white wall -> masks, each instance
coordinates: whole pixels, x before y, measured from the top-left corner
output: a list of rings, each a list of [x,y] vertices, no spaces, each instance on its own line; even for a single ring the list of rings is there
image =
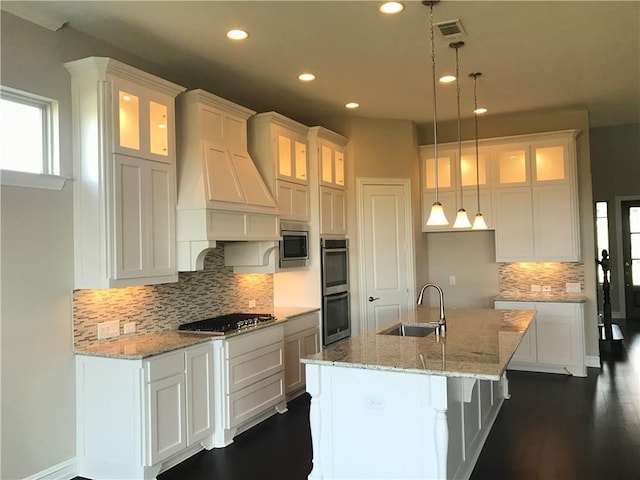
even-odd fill
[[[445,295],[445,303],[447,307],[464,308],[493,308],[493,299],[499,291],[499,265],[495,260],[495,247],[494,230],[486,231],[442,232],[426,234],[428,245],[429,280],[441,286]],[[431,305],[435,307],[438,303],[437,297],[431,289]],[[450,284],[450,276],[455,276],[455,285]]]
[[[1,411],[0,479],[22,478],[56,468],[75,457],[75,398],[71,300],[73,281],[72,186],[68,181],[63,191],[51,191],[13,187],[2,187],[0,196],[1,234],[1,330]],[[113,56],[127,63],[134,60],[131,56],[66,27],[54,33],[2,11],[0,35],[1,84],[58,100],[60,115],[60,144],[61,174],[68,176],[72,175],[71,146],[71,101],[70,78],[62,62],[93,55]]]

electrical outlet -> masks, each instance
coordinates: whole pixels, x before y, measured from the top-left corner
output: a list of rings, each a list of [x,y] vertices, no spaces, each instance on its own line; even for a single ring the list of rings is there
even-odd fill
[[[255,308],[256,306],[256,302],[253,298],[252,300],[249,300],[248,305],[249,308]]]
[[[450,275],[449,280],[449,284],[452,285],[456,285],[456,276],[454,275]]]
[[[566,292],[569,293],[581,293],[581,285],[582,284],[578,283],[567,282],[566,285]]]
[[[134,322],[128,322],[123,325],[124,334],[136,333],[136,323]]]
[[[541,288],[540,285],[531,285],[530,287],[530,291],[533,292],[541,292]]]
[[[120,330],[119,321],[110,321],[108,322],[104,322],[98,323],[97,328],[97,336],[98,340],[103,339],[119,336],[120,334]]]
[[[542,286],[542,292],[551,292],[551,286]]]

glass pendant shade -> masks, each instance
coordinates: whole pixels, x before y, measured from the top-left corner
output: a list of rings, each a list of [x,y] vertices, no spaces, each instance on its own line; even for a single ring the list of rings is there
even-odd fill
[[[434,202],[432,206],[430,214],[426,224],[430,226],[437,226],[448,225],[448,221],[445,214],[442,204],[439,202]]]
[[[472,228],[474,230],[484,230],[488,229],[488,227],[486,223],[482,214],[482,213],[478,212],[475,216],[474,221]]]
[[[453,228],[467,228],[471,227],[471,223],[470,222],[466,211],[464,208],[460,208],[457,212],[456,219],[454,223]]]

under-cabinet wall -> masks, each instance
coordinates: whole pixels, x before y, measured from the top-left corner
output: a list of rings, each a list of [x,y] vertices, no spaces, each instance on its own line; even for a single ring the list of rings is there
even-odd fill
[[[224,267],[224,244],[220,245],[205,256],[205,269],[197,272],[179,272],[179,282],[169,284],[95,290],[75,290],[73,293],[74,347],[81,347],[97,341],[97,323],[117,319],[123,324],[135,321],[137,333],[149,333],[177,329],[179,324],[236,311],[247,311],[248,302],[255,299],[256,305],[253,311],[271,311],[273,307],[273,275],[265,274],[234,274],[232,267]]]

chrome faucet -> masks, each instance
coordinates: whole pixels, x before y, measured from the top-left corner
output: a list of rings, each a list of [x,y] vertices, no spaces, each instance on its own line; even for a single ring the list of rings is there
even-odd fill
[[[437,326],[435,331],[436,335],[445,334],[446,330],[446,322],[444,308],[444,297],[443,290],[437,285],[432,283],[428,283],[422,286],[417,300],[417,305],[422,305],[425,291],[430,287],[434,288],[438,291],[439,295],[439,302],[440,306],[439,313],[439,322]]]

